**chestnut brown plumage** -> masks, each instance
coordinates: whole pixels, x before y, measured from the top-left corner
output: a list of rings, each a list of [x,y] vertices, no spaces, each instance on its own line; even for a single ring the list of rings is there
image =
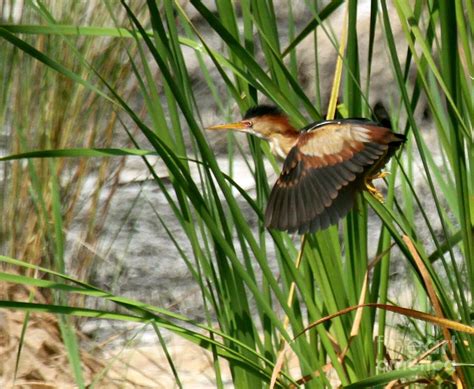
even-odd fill
[[[320,230],[335,224],[353,208],[356,193],[366,189],[379,200],[383,199],[378,191],[372,186],[371,181],[380,176],[380,171],[405,140],[405,136],[393,132],[389,129],[364,119],[347,119],[324,121],[311,124],[299,131],[291,125],[286,115],[274,106],[260,105],[247,111],[242,121],[209,127],[209,130],[229,129],[249,133],[269,141],[272,151],[276,154],[285,159],[281,173],[270,194],[265,214],[265,223],[267,227],[301,234]]]

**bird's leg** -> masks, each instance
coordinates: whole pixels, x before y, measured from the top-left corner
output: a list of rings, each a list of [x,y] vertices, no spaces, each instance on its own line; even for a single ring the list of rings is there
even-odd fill
[[[383,178],[390,174],[389,172],[384,171],[376,173],[372,176],[366,178],[364,182],[365,187],[368,192],[376,199],[380,202],[384,204],[384,198],[381,192],[377,189],[375,187],[372,182],[373,180]]]
[[[365,189],[377,200],[382,203],[384,203],[384,198],[381,192],[373,186],[372,179],[370,179],[369,178],[365,180]]]

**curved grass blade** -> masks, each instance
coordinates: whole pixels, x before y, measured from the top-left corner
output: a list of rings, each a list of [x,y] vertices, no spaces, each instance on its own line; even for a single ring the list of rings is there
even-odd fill
[[[448,319],[412,309],[395,306],[394,305],[373,303],[367,303],[349,307],[327,316],[307,326],[304,331],[296,335],[295,339],[311,329],[329,320],[359,309],[367,307],[382,309],[420,320],[434,324],[440,327],[466,333],[469,334],[474,335],[474,327]]]
[[[159,154],[155,151],[137,149],[117,148],[72,148],[70,149],[61,149],[39,150],[0,157],[0,161],[6,161],[23,159],[46,158],[52,158],[59,157],[66,158],[89,157],[101,157],[124,156],[147,156],[152,155],[156,156]]]

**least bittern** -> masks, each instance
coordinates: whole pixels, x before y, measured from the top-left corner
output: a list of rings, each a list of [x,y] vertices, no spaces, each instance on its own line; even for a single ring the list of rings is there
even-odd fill
[[[353,207],[356,193],[366,189],[379,200],[384,199],[372,184],[372,180],[384,176],[381,170],[406,138],[376,123],[363,119],[348,119],[325,121],[313,123],[298,131],[290,123],[287,116],[276,107],[263,105],[249,109],[241,121],[233,123],[211,126],[208,130],[234,130],[251,134],[269,141],[273,153],[285,159],[281,173],[270,194],[265,214],[265,223],[267,227],[301,234],[326,228],[342,219]]]

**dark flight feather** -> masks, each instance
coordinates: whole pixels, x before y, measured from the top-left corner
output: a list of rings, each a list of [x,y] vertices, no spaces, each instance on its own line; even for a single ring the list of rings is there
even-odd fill
[[[301,234],[320,230],[335,224],[353,208],[356,194],[363,189],[365,177],[378,172],[406,139],[404,135],[394,133],[389,130],[369,121],[357,119],[329,121],[311,124],[303,129],[307,134],[303,133],[298,142],[291,150],[284,163],[282,172],[270,194],[265,216],[265,222],[267,227]],[[317,136],[307,137],[313,132],[318,132]],[[347,127],[339,131],[341,125]]]

